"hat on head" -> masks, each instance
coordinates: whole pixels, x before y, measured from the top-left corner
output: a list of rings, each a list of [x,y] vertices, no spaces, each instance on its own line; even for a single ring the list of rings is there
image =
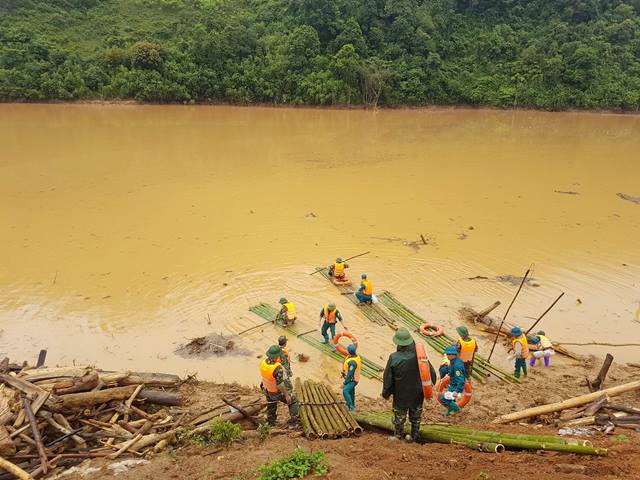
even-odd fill
[[[278,342],[279,345],[282,346],[286,345],[287,341],[287,337],[283,335],[279,337]]]
[[[341,257],[337,257],[339,258],[336,258],[336,263],[342,263],[343,261]]]
[[[447,355],[458,355],[458,353],[457,348],[453,345],[451,345],[445,348],[444,352]]]
[[[336,309],[336,307],[335,303],[329,303],[327,307],[328,307],[328,309],[332,311]]]
[[[456,327],[456,329],[457,332],[460,336],[465,337],[469,335],[469,332],[467,327],[465,326],[460,326]]]
[[[523,333],[522,332],[521,328],[516,326],[511,329],[511,335],[514,336],[519,336]]]
[[[366,279],[367,277],[367,275],[366,274],[362,274],[361,277],[362,279]]]
[[[281,353],[281,351],[280,347],[276,345],[271,345],[273,346],[270,346],[266,353],[266,356],[271,359],[274,359],[279,357]]]
[[[354,344],[350,344],[347,346],[347,350],[349,354],[354,355],[356,352],[356,346]]]
[[[396,332],[393,338],[394,345],[402,346],[406,346],[411,345],[414,341],[409,331],[405,327],[400,327]]]
[[[288,303],[288,299],[287,301],[286,297],[281,297],[279,301],[280,304],[283,304]]]

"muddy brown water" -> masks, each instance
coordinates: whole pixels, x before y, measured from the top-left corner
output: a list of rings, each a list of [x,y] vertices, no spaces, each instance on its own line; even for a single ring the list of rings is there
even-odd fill
[[[480,308],[500,299],[504,304],[495,312],[501,315],[517,287],[497,276],[521,276],[533,262],[535,282],[526,285],[509,318],[527,327],[562,290],[567,295],[541,325],[552,340],[572,342],[639,342],[640,207],[616,194],[640,196],[640,116],[600,114],[484,111],[463,109],[370,111],[210,107],[101,105],[0,105],[0,354],[34,361],[39,348],[49,348],[49,364],[93,363],[106,368],[135,368],[179,373],[198,372],[199,378],[254,383],[257,376],[256,356],[277,339],[279,332],[273,327],[258,328],[235,341],[252,356],[219,356],[207,360],[179,358],[173,351],[192,338],[215,333],[231,335],[264,321],[246,310],[262,300],[274,304],[284,294],[299,305],[301,329],[314,328],[322,303],[336,300],[365,355],[382,363],[392,348],[391,331],[368,321],[322,277],[308,275],[316,265],[369,250],[371,254],[353,261],[350,274],[368,273],[376,289],[388,289],[408,306],[452,332],[462,302]],[[292,339],[291,350],[311,355],[311,361],[294,365],[298,374],[338,382],[339,365],[301,342]],[[619,360],[637,361],[639,348],[618,348],[611,350]],[[605,354],[605,347],[571,347],[581,353]],[[368,380],[362,386],[372,394],[379,386]],[[505,350],[498,349],[497,361],[504,362]],[[481,347],[486,352],[490,343],[481,336]]]

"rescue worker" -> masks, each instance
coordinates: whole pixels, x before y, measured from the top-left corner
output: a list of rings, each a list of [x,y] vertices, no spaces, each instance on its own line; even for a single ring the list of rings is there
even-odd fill
[[[349,412],[355,411],[355,389],[360,379],[361,367],[361,358],[356,352],[356,346],[353,344],[349,344],[347,348],[348,355],[343,363],[342,376],[344,378],[343,385],[343,395]]]
[[[532,367],[536,365],[536,359],[543,358],[545,367],[549,366],[551,356],[555,355],[552,343],[546,336],[544,331],[540,330],[533,338],[527,338],[530,348],[531,353],[530,366]]]
[[[478,349],[476,340],[470,336],[466,326],[460,326],[455,329],[459,335],[456,345],[458,352],[458,356],[463,362],[465,366],[466,378],[470,378],[472,372],[475,355]]]
[[[333,277],[333,278],[342,280],[346,279],[345,269],[350,267],[347,263],[343,262],[342,258],[338,257],[333,265],[329,266],[329,276]]]
[[[447,374],[448,376],[449,370],[450,362],[446,354],[443,353],[443,357],[439,368],[439,373],[440,379],[444,378]]]
[[[463,395],[466,377],[465,366],[463,362],[458,356],[458,348],[454,345],[447,347],[444,352],[449,361],[449,384],[446,391],[443,395],[442,402],[447,407],[447,411],[443,413],[443,416],[448,416],[459,412],[460,408],[457,404],[458,396]]]
[[[509,350],[514,352],[515,362],[514,376],[520,379],[521,369],[525,376],[529,375],[528,374],[526,361],[529,356],[529,351],[527,339],[520,327],[513,327],[511,331],[512,341],[512,348]]]
[[[400,327],[392,338],[398,350],[390,355],[383,374],[383,387],[382,394],[383,398],[388,399],[393,395],[393,417],[394,433],[389,440],[398,440],[404,437],[408,441],[415,441],[418,437],[423,409],[424,397],[418,363],[415,343],[409,331],[405,327]],[[407,415],[411,425],[411,434],[404,436],[404,427]]]
[[[321,329],[321,333],[324,338],[324,344],[330,344],[332,350],[336,350],[332,341],[336,334],[336,327],[337,321],[344,322],[341,314],[334,303],[330,303],[321,310],[320,315],[320,322],[322,322]],[[329,329],[331,333],[331,338],[329,338],[328,333]],[[343,328],[346,329],[343,323]]]
[[[281,352],[280,357],[280,361],[285,371],[286,376],[286,380],[291,386],[291,380],[293,377],[291,367],[291,358],[288,351],[287,344],[288,340],[286,336],[279,336],[278,342]]]
[[[288,301],[286,297],[281,297],[279,302],[282,306],[276,317],[276,322],[286,327],[286,326],[294,324],[297,317],[296,309],[293,303]]]
[[[373,290],[372,285],[368,278],[366,274],[361,274],[361,284],[359,290],[355,294],[356,297],[361,304],[364,303],[371,304],[373,299]]]
[[[285,370],[280,362],[281,350],[277,345],[273,345],[266,351],[266,358],[261,363],[260,368],[260,372],[262,379],[260,386],[265,395],[267,402],[267,421],[269,425],[274,426],[277,419],[277,406],[278,402],[282,402],[288,405],[290,417],[288,423],[294,425],[298,422],[299,408],[299,404],[295,395],[285,382]]]

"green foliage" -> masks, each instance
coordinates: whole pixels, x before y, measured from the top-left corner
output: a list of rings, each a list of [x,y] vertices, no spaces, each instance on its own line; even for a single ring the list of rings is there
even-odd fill
[[[311,474],[317,476],[321,476],[327,473],[329,469],[329,465],[323,452],[308,453],[299,448],[295,452],[270,464],[261,466],[259,480],[285,480],[290,479],[303,478]]]
[[[180,430],[177,435],[177,438],[180,443],[193,445],[202,447],[214,444],[228,444],[240,438],[242,434],[242,429],[238,425],[228,421],[219,420],[213,423],[208,431],[202,434],[193,432],[189,430]]]
[[[0,100],[116,98],[153,102],[195,102],[220,101],[289,104],[378,104],[396,105],[463,104],[554,109],[575,108],[610,108],[637,111],[640,107],[640,0],[399,0],[360,2],[349,0],[0,0]]]
[[[257,430],[259,434],[262,441],[266,440],[268,437],[271,431],[271,427],[268,422],[263,422],[258,426]]]

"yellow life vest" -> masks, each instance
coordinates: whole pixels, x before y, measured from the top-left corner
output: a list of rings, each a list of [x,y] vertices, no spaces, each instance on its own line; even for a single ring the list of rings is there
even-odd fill
[[[354,382],[359,382],[360,378],[361,368],[361,359],[359,355],[354,357],[347,357],[343,363],[343,373],[346,377],[349,369],[349,362],[356,362],[356,367],[353,378]]]
[[[281,366],[279,360],[272,364],[267,363],[266,359],[262,361],[260,368],[260,372],[262,379],[262,384],[266,391],[272,393],[276,393],[279,391],[277,387],[277,383],[274,374],[276,369]]]
[[[367,295],[372,295],[373,291],[373,288],[371,283],[368,279],[364,279],[360,282],[363,284],[364,288],[363,293]]]
[[[342,263],[335,263],[334,266],[334,277],[344,277],[345,275],[345,268],[344,263],[340,262]]]
[[[459,358],[464,362],[469,362],[473,360],[474,355],[476,348],[476,340],[472,338],[468,341],[463,340],[462,337],[458,337],[458,342],[460,346]]]
[[[296,309],[293,303],[289,302],[290,303],[286,303],[283,305],[287,310],[287,317],[290,321],[296,319]]]
[[[523,333],[521,336],[517,338],[512,341],[512,347],[515,353],[515,347],[517,343],[520,343],[522,347],[521,358],[525,359],[529,357],[529,353],[528,342],[525,335]]]
[[[336,322],[336,309],[332,310],[329,310],[328,307],[324,307],[324,318],[327,323],[331,324],[335,324]]]
[[[553,348],[553,346],[550,340],[544,335],[537,335],[540,340],[540,344],[542,345],[543,349],[546,349]]]

